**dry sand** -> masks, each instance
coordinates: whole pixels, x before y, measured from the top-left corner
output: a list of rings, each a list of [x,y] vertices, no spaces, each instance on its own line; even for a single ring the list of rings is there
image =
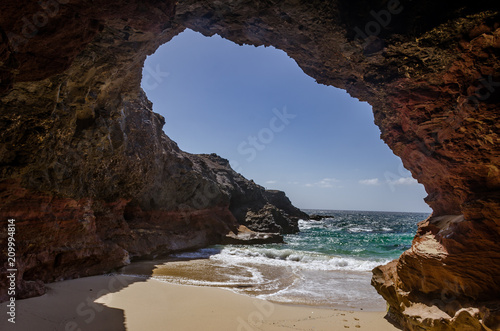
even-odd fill
[[[397,329],[384,319],[385,312],[344,311],[333,309],[322,309],[313,307],[276,304],[266,301],[234,293],[226,289],[168,284],[154,279],[140,279],[128,276],[97,276],[49,284],[48,291],[44,296],[16,301],[16,325],[7,322],[6,307],[2,302],[0,330],[35,330],[39,331],[52,330],[115,330],[150,331],[159,330],[220,331],[231,330],[240,331],[263,330],[355,330],[388,331]]]

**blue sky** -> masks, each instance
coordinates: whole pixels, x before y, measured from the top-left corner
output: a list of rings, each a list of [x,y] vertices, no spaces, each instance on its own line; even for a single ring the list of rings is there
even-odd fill
[[[314,79],[306,75],[286,53],[271,47],[239,46],[218,36],[206,37],[187,29],[147,59],[144,69],[142,85],[153,105],[154,111],[163,115],[167,121],[164,130],[183,150],[192,153],[216,153],[230,160],[234,168],[246,177],[267,188],[284,190],[295,205],[301,208],[322,209],[429,212],[429,207],[422,201],[426,194],[422,185],[418,184],[402,166],[401,162],[380,139],[380,131],[374,124],[370,105],[350,97],[344,90],[317,84]]]

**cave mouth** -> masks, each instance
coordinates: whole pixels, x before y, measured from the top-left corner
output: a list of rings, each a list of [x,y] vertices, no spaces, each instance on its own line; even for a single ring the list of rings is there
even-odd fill
[[[2,166],[2,186],[10,200],[0,211],[5,219],[24,214],[21,225],[31,245],[18,246],[26,296],[44,293],[41,284],[26,283],[39,277],[43,281],[100,273],[125,263],[129,255],[123,247],[145,257],[175,242],[180,249],[203,245],[189,233],[179,242],[156,234],[178,234],[170,221],[163,230],[156,227],[161,211],[186,229],[185,219],[162,210],[137,210],[144,217],[135,224],[121,222],[125,200],[135,197],[155,209],[154,195],[167,201],[186,186],[181,175],[173,179],[171,170],[184,175],[191,164],[161,133],[162,118],[153,114],[139,87],[143,59],[187,26],[208,36],[217,33],[239,44],[274,45],[286,51],[306,73],[320,82],[345,89],[351,95],[370,102],[384,140],[426,188],[434,216],[421,223],[413,247],[397,260],[374,270],[373,284],[390,305],[389,315],[408,329],[442,327],[450,331],[461,327],[498,329],[498,309],[485,302],[498,299],[498,216],[500,212],[497,130],[498,117],[499,27],[498,10],[488,2],[443,1],[437,6],[433,1],[342,1],[322,2],[240,2],[200,1],[130,2],[117,7],[115,2],[103,2],[97,7],[75,1],[44,14],[48,8],[40,2],[19,10],[25,4],[9,5],[0,13],[12,30],[3,32],[2,49],[1,93],[7,93],[0,106],[3,111],[1,149],[7,155]],[[39,266],[53,266],[57,251],[69,252],[55,274],[39,271]],[[52,241],[53,224],[66,219],[60,241]],[[55,208],[37,213],[25,212],[26,206],[45,205],[48,199]],[[334,176],[306,183],[328,189]],[[376,187],[378,177],[369,176],[364,183]],[[6,299],[5,277],[0,289],[0,300]],[[75,207],[70,216],[58,205]],[[433,309],[423,316],[419,315],[423,305]],[[231,218],[228,211],[218,209],[220,217]],[[82,271],[85,260],[92,268]],[[38,251],[37,259],[30,258],[33,251]],[[322,133],[316,127],[310,135]],[[280,100],[273,107],[284,107]],[[211,209],[207,220],[213,222]],[[204,223],[200,230],[211,228]]]
[[[210,37],[187,29],[160,48],[146,60],[143,70],[142,87],[153,104],[153,110],[166,118],[164,132],[188,153],[215,153],[229,160],[233,169],[269,189],[282,189],[298,207],[309,209],[321,209],[426,212],[431,209],[422,201],[426,194],[423,186],[417,183],[380,137],[380,131],[374,124],[370,105],[353,98],[341,89],[320,84],[310,77],[284,52],[273,47],[240,46],[217,35]]]
[[[233,169],[269,189],[278,189],[285,192],[294,204],[310,214],[318,214],[325,217],[312,223],[306,220],[299,221],[300,234],[285,234],[285,244],[265,244],[254,247],[233,245],[204,248],[194,252],[176,254],[172,257],[182,260],[160,264],[153,276],[190,285],[222,286],[247,294],[258,296],[265,292],[267,298],[276,301],[336,307],[346,305],[360,309],[384,309],[385,303],[370,284],[372,269],[399,257],[401,253],[410,247],[418,223],[429,216],[428,207],[422,202],[426,192],[403,167],[401,162],[380,139],[380,130],[374,125],[371,105],[351,97],[341,89],[319,84],[309,76],[283,51],[270,47],[239,46],[218,36],[207,37],[188,29],[159,48],[145,63],[143,70],[142,87],[153,104],[153,110],[165,118],[164,132],[188,153],[216,153],[229,160]],[[274,283],[275,289],[266,288],[269,283]]]

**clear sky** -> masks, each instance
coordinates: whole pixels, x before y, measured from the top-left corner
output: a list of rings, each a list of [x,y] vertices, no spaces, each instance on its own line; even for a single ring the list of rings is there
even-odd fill
[[[142,85],[153,105],[154,111],[163,115],[167,121],[164,130],[168,136],[178,143],[180,148],[191,153],[216,153],[231,161],[232,167],[246,177],[267,188],[283,190],[298,208],[322,209],[429,212],[429,207],[424,203],[425,191],[402,166],[401,162],[380,138],[380,131],[374,124],[370,105],[353,98],[341,89],[317,84],[314,79],[306,75],[286,53],[271,47],[239,46],[218,36],[206,37],[187,29],[147,59],[144,69]]]

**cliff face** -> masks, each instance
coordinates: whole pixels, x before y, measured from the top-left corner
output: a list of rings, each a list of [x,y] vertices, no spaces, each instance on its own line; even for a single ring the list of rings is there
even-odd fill
[[[7,228],[7,220],[12,217],[16,222],[18,298],[44,293],[43,283],[105,272],[128,263],[131,258],[148,258],[180,250],[191,249],[221,242],[226,234],[238,231],[238,221],[243,222],[247,212],[258,212],[270,199],[264,189],[233,171],[226,160],[214,155],[193,155],[183,152],[163,132],[164,119],[151,111],[152,106],[140,88],[143,62],[159,45],[169,40],[183,29],[173,22],[174,7],[171,3],[157,2],[122,5],[118,2],[86,3],[62,2],[2,4],[2,37],[1,56],[3,93],[0,106],[0,217],[3,230]],[[302,217],[300,212],[289,216],[282,209],[277,213],[293,224],[293,216]],[[4,277],[1,281],[0,299],[5,300],[7,288]],[[2,256],[7,256],[6,232],[2,231]],[[36,17],[48,19],[43,26],[34,21]],[[19,18],[19,8],[32,8],[32,14],[24,10]],[[289,201],[279,208],[294,208]],[[7,261],[2,260],[2,270],[7,269]]]
[[[149,256],[166,251],[199,246],[219,240],[222,233],[235,229],[238,220],[251,218],[269,202],[282,209],[269,194],[234,173],[218,157],[184,154],[161,130],[163,119],[153,111],[140,87],[141,69],[146,56],[186,27],[210,35],[217,33],[239,44],[272,45],[287,52],[305,72],[321,83],[346,89],[353,97],[370,102],[383,139],[428,192],[427,203],[435,210],[431,218],[421,223],[412,247],[396,261],[374,270],[373,284],[390,305],[390,316],[408,329],[454,330],[459,326],[485,330],[500,328],[499,306],[500,288],[500,169],[499,119],[500,85],[500,24],[497,3],[460,1],[318,1],[140,1],[93,1],[75,0],[36,2],[4,1],[0,6],[0,67],[1,90],[0,137],[1,223],[9,216],[18,219],[19,267],[26,295],[40,291],[38,280],[46,281],[101,272],[123,264],[129,256]],[[255,207],[248,216],[247,204]]]

